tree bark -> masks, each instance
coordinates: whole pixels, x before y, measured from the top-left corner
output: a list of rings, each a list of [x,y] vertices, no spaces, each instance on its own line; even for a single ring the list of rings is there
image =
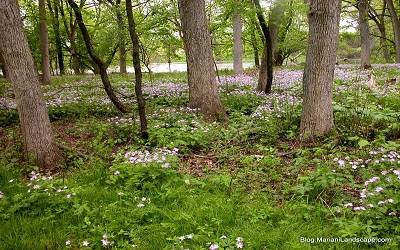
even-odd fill
[[[393,28],[394,32],[395,41],[396,61],[396,63],[400,63],[400,22],[398,16],[397,18],[396,10],[395,8],[392,0],[386,0],[392,23]]]
[[[271,36],[270,31],[266,24],[259,1],[260,0],[253,0],[254,5],[257,9],[257,17],[259,21],[262,30],[265,38],[265,46],[264,50],[265,58],[263,54],[264,61],[262,58],[261,63],[257,91],[264,92],[267,94],[271,93],[273,77],[273,54]],[[266,76],[262,75],[261,76],[262,72],[266,72]]]
[[[127,73],[126,54],[126,49],[124,31],[124,22],[123,13],[122,13],[120,8],[121,0],[117,0],[115,6],[116,4],[117,11],[116,9],[116,14],[118,26],[119,38],[119,68],[120,74],[125,74]]]
[[[119,101],[119,100],[115,94],[111,84],[109,80],[108,75],[106,70],[107,68],[106,63],[104,63],[102,59],[95,53],[90,37],[85,25],[79,8],[77,4],[72,0],[68,0],[68,2],[73,9],[79,26],[83,37],[85,42],[86,47],[90,56],[99,68],[101,78],[107,94],[111,101],[115,106],[119,110],[123,113],[129,113],[130,111],[123,103]]]
[[[13,85],[20,121],[21,130],[24,143],[24,147],[29,159],[33,159],[37,166],[44,170],[52,170],[58,167],[62,159],[61,153],[56,145],[51,126],[43,93],[38,80],[35,68],[34,63],[24,31],[20,11],[17,0],[2,0],[0,3],[0,32],[3,36],[0,40],[0,46],[9,78]]]
[[[234,58],[234,64],[233,62],[234,70],[234,75],[238,75],[243,74],[243,64],[242,33],[242,22],[241,18],[240,9],[236,9],[234,16],[233,31],[234,52],[233,50]],[[238,8],[240,8],[240,0],[237,0]]]
[[[205,119],[226,119],[227,116],[219,96],[219,92],[216,81],[216,75],[213,66],[213,57],[211,45],[211,39],[205,11],[205,0],[179,0],[179,8],[183,35],[183,39],[186,56],[189,88],[189,106],[192,108],[199,108]]]
[[[141,137],[145,139],[149,137],[147,130],[147,122],[145,108],[145,101],[143,97],[142,90],[142,75],[140,62],[140,58],[139,49],[140,49],[139,40],[136,31],[136,26],[133,15],[132,8],[132,0],[126,0],[126,8],[129,28],[130,36],[132,41],[133,49],[133,64],[135,72],[135,78],[136,82],[135,87],[135,92],[138,105],[140,119],[141,127]]]
[[[253,18],[252,17],[252,22],[251,39],[251,44],[253,48],[254,54],[254,61],[256,68],[260,68],[259,50],[258,45],[257,39],[256,32],[258,28],[257,24]]]
[[[361,40],[361,68],[366,69],[367,69],[371,68],[371,64],[370,55],[371,51],[370,46],[369,26],[368,22],[369,22],[368,14],[369,8],[369,0],[359,0],[358,4],[359,20],[358,19],[359,24]]]
[[[39,24],[40,46],[41,52],[42,62],[41,60],[42,78],[43,84],[47,85],[51,85],[50,61],[49,58],[49,51],[48,32],[46,20],[46,10],[45,3],[46,5],[46,0],[39,0]]]
[[[341,6],[341,0],[333,0],[329,1],[323,0],[311,0],[308,16],[309,22],[309,43],[303,79],[303,106],[300,130],[305,139],[313,139],[316,134],[324,135],[334,127],[333,116],[332,97],[332,93],[334,73],[339,37],[339,26]]]
[[[126,54],[126,48],[125,43],[120,43],[119,46],[119,64],[120,74],[126,74],[127,72]]]

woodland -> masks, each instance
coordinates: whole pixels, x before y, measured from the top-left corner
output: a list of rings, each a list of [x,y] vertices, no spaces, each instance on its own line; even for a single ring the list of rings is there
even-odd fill
[[[202,249],[206,250],[225,249],[400,249],[400,1],[391,0],[39,0],[0,0],[0,249],[38,250],[43,249]]]

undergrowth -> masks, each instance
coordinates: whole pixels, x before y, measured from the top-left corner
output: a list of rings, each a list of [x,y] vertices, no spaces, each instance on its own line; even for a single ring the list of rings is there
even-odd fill
[[[222,101],[230,117],[228,121],[217,123],[205,123],[197,111],[187,107],[188,90],[184,75],[155,75],[144,84],[149,124],[149,140],[140,139],[132,77],[128,75],[112,75],[112,80],[117,90],[132,109],[133,114],[120,115],[107,99],[97,77],[58,78],[52,86],[43,87],[58,141],[68,148],[64,151],[66,162],[59,171],[47,173],[25,163],[19,132],[17,128],[18,118],[9,85],[1,83],[0,124],[2,154],[0,160],[0,249],[294,249],[397,249],[399,242],[399,195],[400,179],[399,106],[397,85],[384,86],[384,80],[378,81],[378,89],[368,89],[366,73],[353,68],[338,68],[335,75],[334,110],[336,130],[328,137],[320,138],[313,144],[303,144],[298,138],[301,115],[301,71],[282,69],[276,72],[273,94],[265,95],[255,92],[256,78],[249,76],[221,76],[219,83]],[[375,74],[382,78],[400,73],[397,67],[376,67]]]

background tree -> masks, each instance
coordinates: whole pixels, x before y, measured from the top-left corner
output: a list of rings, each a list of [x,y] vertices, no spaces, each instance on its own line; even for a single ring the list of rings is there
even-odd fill
[[[380,34],[377,37],[379,38],[380,46],[381,50],[382,48],[382,53],[386,62],[390,62],[391,58],[388,47],[388,41],[386,29],[386,13],[387,7],[386,0],[381,0],[381,4],[376,6],[381,10],[378,14],[378,9],[372,6],[372,3],[370,3],[369,8],[368,16],[376,25],[378,29]]]
[[[39,0],[39,15],[40,29],[39,27],[40,33],[40,42],[41,56],[42,58],[41,63],[42,75],[41,79],[44,84],[49,85],[51,84],[50,62],[49,55],[48,29],[47,27],[46,18],[46,0]]]
[[[273,54],[273,59],[274,65],[282,65],[283,63],[283,59],[281,51],[277,50],[278,37],[280,33],[280,29],[285,17],[285,10],[286,0],[284,1],[278,0],[273,3],[270,13],[269,17],[268,26],[270,30],[271,36],[271,43]],[[287,26],[290,26],[291,18],[293,17],[289,17],[289,21]]]
[[[399,17],[398,17],[392,0],[386,0],[392,23],[392,25],[394,33],[395,51],[396,55],[396,62],[399,63],[400,63],[400,24]]]
[[[71,55],[70,66],[74,72],[74,74],[78,75],[82,73],[79,57],[79,48],[77,44],[77,39],[78,23],[76,19],[74,18],[73,11],[70,7],[71,6],[66,6],[66,10],[65,12],[64,4],[64,0],[61,0],[60,8],[60,12],[67,38],[68,38],[67,43],[68,41],[69,46],[67,46]],[[85,1],[81,0],[78,8],[82,8],[84,6],[84,2]]]
[[[49,0],[47,3],[50,12],[52,17],[52,23],[54,34],[57,53],[57,59],[59,70],[60,75],[64,75],[65,74],[63,50],[62,41],[60,30],[59,9],[60,2],[57,0]]]
[[[36,164],[43,170],[51,170],[58,167],[62,159],[61,153],[56,145],[51,126],[44,96],[37,77],[37,73],[35,69],[34,63],[24,31],[17,0],[4,0],[0,2],[0,32],[3,36],[0,40],[0,49],[2,53],[9,78],[13,85],[20,121],[20,125],[24,144],[24,148],[29,158],[32,157]]]
[[[332,96],[333,80],[339,36],[339,29],[341,6],[341,0],[334,0],[330,1],[320,0],[310,0],[310,8],[308,16],[309,20],[309,43],[303,79],[303,106],[300,131],[304,135],[312,139],[317,134],[325,135],[334,126],[333,117]]]
[[[76,18],[81,31],[84,38],[85,44],[89,54],[93,61],[99,68],[101,78],[106,92],[111,101],[115,106],[119,110],[123,113],[128,113],[129,109],[125,107],[125,105],[119,100],[114,91],[108,77],[107,70],[107,63],[102,60],[96,53],[92,44],[91,39],[85,24],[80,10],[77,4],[72,0],[68,0],[68,2],[73,9],[75,13]]]
[[[252,0],[256,8],[257,13],[257,17],[259,21],[261,28],[265,38],[265,45],[260,67],[258,83],[257,90],[263,92],[267,93],[271,93],[273,77],[273,53],[271,36],[270,31],[264,18],[260,4],[258,0]]]
[[[235,0],[236,6],[237,6],[235,12],[234,10],[234,15],[233,20],[234,18],[233,27],[233,36],[234,46],[233,51],[234,59],[233,63],[234,75],[244,74],[243,73],[243,57],[242,30],[242,17],[240,13],[241,9],[240,5],[241,1],[239,0]]]
[[[200,108],[200,110],[206,118],[226,118],[227,116],[220,99],[213,63],[213,58],[211,44],[211,40],[205,10],[205,4],[204,0],[179,0],[179,6],[184,44],[186,56],[188,73],[189,93],[189,106],[192,108]]]

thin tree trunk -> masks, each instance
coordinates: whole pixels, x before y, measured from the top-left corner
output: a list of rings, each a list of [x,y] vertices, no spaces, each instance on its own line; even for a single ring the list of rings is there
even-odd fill
[[[52,5],[51,1],[53,1],[52,0],[48,1],[48,5],[49,9],[52,14],[53,18],[53,26],[55,39],[57,52],[57,56],[59,69],[60,75],[64,75],[65,73],[64,63],[63,52],[61,41],[60,31],[59,12],[59,3],[57,0],[53,0],[54,1]],[[53,11],[53,6],[54,4],[54,9]]]
[[[179,0],[179,8],[181,20],[184,46],[186,55],[189,90],[189,106],[192,108],[199,108],[203,114],[205,119],[226,119],[227,116],[219,96],[219,92],[216,81],[216,75],[213,66],[213,57],[211,43],[211,38],[205,11],[205,0]]]
[[[76,42],[76,37],[77,25],[76,18],[74,21],[72,13],[68,13],[70,14],[70,19],[68,23],[67,21],[63,7],[64,3],[64,0],[61,0],[60,9],[60,13],[63,21],[64,27],[70,43],[69,49],[71,56],[70,64],[72,69],[73,69],[75,75],[79,75],[82,73],[80,67],[78,56],[78,52]],[[85,2],[81,0],[79,8],[83,8],[83,2]]]
[[[116,3],[116,9],[117,7],[116,13],[118,26],[119,38],[119,70],[120,74],[125,74],[127,73],[126,54],[126,49],[124,31],[124,20],[120,6],[121,0],[117,0]]]
[[[47,85],[51,85],[51,78],[50,67],[49,52],[48,31],[46,21],[46,8],[45,6],[46,0],[39,0],[39,24],[40,46],[41,52],[42,62],[41,60],[42,78],[43,84]]]
[[[126,54],[126,48],[125,43],[120,43],[119,46],[119,64],[120,74],[126,74],[127,72]]]
[[[33,159],[36,164],[42,170],[53,170],[58,167],[62,159],[61,153],[56,145],[49,118],[43,93],[38,80],[31,52],[24,32],[20,11],[17,0],[2,0],[0,3],[0,32],[3,36],[0,40],[0,49],[3,55],[9,78],[13,86],[19,114],[21,131],[24,142],[24,147],[29,159]]]
[[[391,58],[388,48],[386,32],[385,17],[385,13],[387,5],[386,4],[386,0],[382,0],[383,2],[382,14],[378,17],[379,21],[380,21],[380,25],[378,25],[381,35],[380,42],[383,52],[384,57],[386,62],[390,62]]]
[[[324,135],[330,131],[334,126],[333,117],[332,94],[334,73],[339,37],[339,26],[341,6],[341,0],[333,0],[329,1],[323,0],[311,0],[308,16],[309,22],[309,43],[303,79],[303,107],[300,130],[305,139],[313,139],[316,134]]]
[[[271,93],[273,77],[273,58],[272,43],[271,38],[270,31],[266,24],[266,22],[263,16],[259,0],[253,0],[254,5],[257,9],[257,16],[262,30],[265,38],[265,46],[264,50],[266,54],[265,61],[263,60],[261,61],[260,76],[259,78],[257,90],[261,92],[265,92],[267,94]],[[266,82],[264,82],[265,80],[261,75],[262,70],[265,66],[267,73],[267,77]]]
[[[107,69],[106,65],[102,60],[95,52],[93,46],[91,42],[90,36],[83,21],[82,16],[77,4],[72,0],[68,0],[68,2],[73,9],[81,31],[83,37],[85,42],[86,47],[90,56],[99,68],[101,78],[107,94],[111,101],[115,106],[119,110],[123,113],[129,113],[131,110],[127,109],[123,103],[121,103],[115,94],[111,84],[109,80],[108,75],[106,69]]]
[[[369,26],[368,22],[369,22],[368,14],[369,4],[369,0],[359,0],[358,4],[359,20],[359,24],[361,40],[361,68],[366,69],[367,69],[371,68],[370,53],[370,41],[369,30]]]
[[[126,8],[129,27],[130,36],[132,41],[133,49],[133,64],[135,71],[135,81],[136,79],[135,88],[135,92],[138,105],[140,119],[141,125],[141,137],[145,139],[149,137],[147,130],[147,122],[145,108],[145,101],[143,97],[142,90],[142,75],[140,61],[140,56],[139,52],[140,48],[139,41],[136,31],[136,27],[133,15],[132,8],[132,0],[126,0]]]
[[[243,57],[242,30],[242,22],[241,17],[240,10],[237,9],[234,16],[233,31],[234,52],[233,50],[234,57],[234,61],[233,63],[234,69],[234,75],[238,75],[243,74]],[[236,0],[239,7],[240,9],[240,0]]]
[[[394,31],[395,43],[396,59],[396,63],[400,63],[400,22],[397,16],[395,8],[392,0],[386,0],[388,8],[392,22],[393,29]]]
[[[257,25],[254,20],[253,18],[252,21],[252,25],[253,27],[251,31],[251,44],[253,48],[254,54],[254,61],[256,68],[260,68],[259,52],[256,33]]]

